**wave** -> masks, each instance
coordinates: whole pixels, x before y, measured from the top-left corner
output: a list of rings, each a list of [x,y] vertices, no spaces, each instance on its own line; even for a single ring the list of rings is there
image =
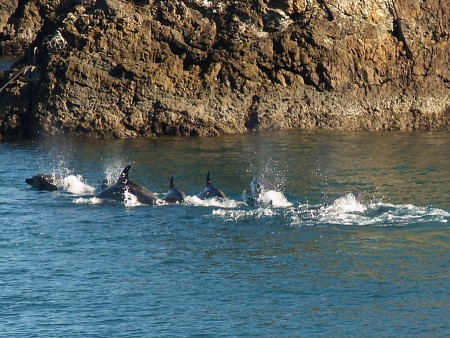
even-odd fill
[[[425,207],[412,205],[413,204],[401,205],[378,203],[369,203],[368,205],[354,208],[356,209],[320,209],[313,213],[312,217],[305,217],[305,221],[309,222],[313,221],[317,223],[325,224],[348,225],[379,226],[379,227],[390,226],[407,226],[413,224],[432,222],[436,222],[447,223],[450,215],[447,211],[429,206]]]
[[[353,199],[346,198],[344,199],[339,199],[330,205],[320,205],[300,204],[296,207],[286,208],[267,208],[222,210],[224,209],[213,210],[212,215],[222,218],[227,222],[231,222],[246,219],[257,219],[279,217],[282,224],[290,226],[324,226],[331,225],[383,227],[388,226],[405,226],[430,222],[447,223],[450,218],[450,212],[430,206],[417,206],[410,204],[402,205],[388,204],[379,202],[366,204],[359,203]]]
[[[361,225],[384,226],[405,226],[413,224],[433,222],[447,223],[450,217],[450,213],[444,210],[430,206],[416,206],[411,204],[401,205],[379,203],[369,204],[366,214],[365,212],[359,220],[358,220]]]
[[[390,226],[403,226],[431,222],[447,223],[450,218],[450,212],[430,206],[416,206],[412,204],[396,204],[377,202],[373,202],[365,204],[356,200],[354,195],[350,194],[340,197],[330,204],[313,205],[309,204],[300,204],[296,207],[282,195],[270,195],[272,203],[267,206],[253,206],[241,201],[215,198],[203,200],[195,196],[187,196],[184,203],[180,203],[179,206],[198,207],[213,207],[212,216],[221,218],[228,223],[243,220],[258,220],[278,217],[281,224],[291,226],[320,226],[335,225],[354,226],[358,225],[379,227]],[[66,190],[75,193],[83,193],[92,192],[93,188],[84,184],[79,176],[68,176]],[[143,206],[134,195],[126,190],[124,202],[108,201],[114,203],[123,203],[125,207]],[[93,197],[79,197],[72,201],[77,204],[101,204],[103,200]],[[169,205],[160,199],[156,206]],[[274,196],[281,197],[277,201]]]
[[[272,217],[279,214],[276,209],[259,207],[259,208],[251,210],[235,210],[217,209],[213,210],[212,215],[217,216],[222,218],[228,222],[244,220],[251,219],[259,219],[267,217]]]

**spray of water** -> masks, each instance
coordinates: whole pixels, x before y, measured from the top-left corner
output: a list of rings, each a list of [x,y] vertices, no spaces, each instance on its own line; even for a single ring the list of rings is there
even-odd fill
[[[74,176],[76,175],[67,175],[69,176],[63,178],[62,180],[62,184],[63,190],[74,194],[80,194],[78,195],[89,194],[94,194],[95,192],[95,188],[85,183],[84,182],[82,176],[80,175]]]

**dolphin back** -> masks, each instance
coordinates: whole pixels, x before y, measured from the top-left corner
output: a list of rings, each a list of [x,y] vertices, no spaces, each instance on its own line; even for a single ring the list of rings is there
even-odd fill
[[[122,201],[124,200],[125,188],[126,187],[122,185],[117,183],[113,185],[102,190],[95,195],[96,198],[103,199],[109,199],[113,200]]]
[[[216,197],[219,198],[226,198],[226,195],[219,189],[214,188],[210,179],[210,172],[208,172],[207,175],[206,180],[206,184],[205,189],[201,193],[197,195],[197,197],[203,200]]]
[[[139,185],[131,181],[127,181],[129,182],[126,185],[126,189],[137,198],[138,201],[143,204],[149,204],[153,205],[157,203],[158,199],[158,198],[154,193]]]
[[[176,188],[175,187],[173,181],[173,175],[172,175],[169,182],[169,188],[168,192],[164,195],[162,199],[167,203],[183,203],[186,197],[184,193]]]
[[[124,168],[115,184],[102,190],[95,195],[96,198],[104,199],[108,199],[120,201],[123,201],[125,197],[125,192],[127,189],[127,185],[129,181],[129,171],[132,165],[129,165],[125,168]]]
[[[174,189],[170,189],[163,197],[162,199],[166,202],[169,203],[180,203],[184,202],[185,198],[186,198],[185,194],[181,191],[175,188]]]

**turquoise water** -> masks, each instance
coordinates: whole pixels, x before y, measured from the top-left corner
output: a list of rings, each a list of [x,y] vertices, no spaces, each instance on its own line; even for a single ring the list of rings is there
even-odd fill
[[[129,140],[85,140],[59,139],[43,141],[0,142],[0,331],[4,337],[51,337],[258,336],[446,336],[450,335],[450,198],[450,133],[308,133],[292,131],[209,138],[168,138]],[[130,179],[161,195],[166,192],[170,175],[174,173],[176,186],[190,196],[184,205],[145,206],[132,201],[120,202],[96,201],[85,187],[95,187],[103,177],[117,177],[123,167],[133,162]],[[256,207],[246,203],[250,180],[257,175],[263,175],[274,183],[287,201],[273,207]],[[23,179],[42,172],[52,173],[60,181],[61,191],[43,192],[28,188]],[[215,186],[223,190],[230,200],[202,202],[192,197],[203,189],[207,170]],[[355,189],[365,192],[364,205],[340,197]]]

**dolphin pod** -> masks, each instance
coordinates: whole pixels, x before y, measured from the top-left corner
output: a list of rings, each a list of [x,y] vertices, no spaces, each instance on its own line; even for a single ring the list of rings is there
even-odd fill
[[[107,186],[107,180],[105,179],[100,182],[100,191],[95,196],[96,198],[109,200],[124,201],[127,197],[127,192],[135,196],[140,203],[145,204],[154,205],[159,202],[172,203],[183,203],[186,198],[186,194],[175,187],[173,174],[170,178],[168,190],[160,200],[156,194],[129,179],[129,172],[131,164],[124,168],[116,182],[112,186]],[[265,202],[261,201],[261,197],[268,192],[276,191],[276,188],[267,180],[261,177],[255,177],[250,183],[250,188],[252,204],[265,207],[272,206],[272,201]],[[30,178],[26,178],[25,182],[34,188],[39,190],[56,191],[58,189],[51,175],[45,174],[38,174]],[[210,172],[208,172],[206,178],[206,183],[202,192],[197,195],[197,198],[204,200],[214,198],[218,198],[223,199],[227,198],[223,191],[214,187],[210,178]],[[351,195],[357,202],[362,204],[364,200],[363,192],[356,190],[344,196]]]

